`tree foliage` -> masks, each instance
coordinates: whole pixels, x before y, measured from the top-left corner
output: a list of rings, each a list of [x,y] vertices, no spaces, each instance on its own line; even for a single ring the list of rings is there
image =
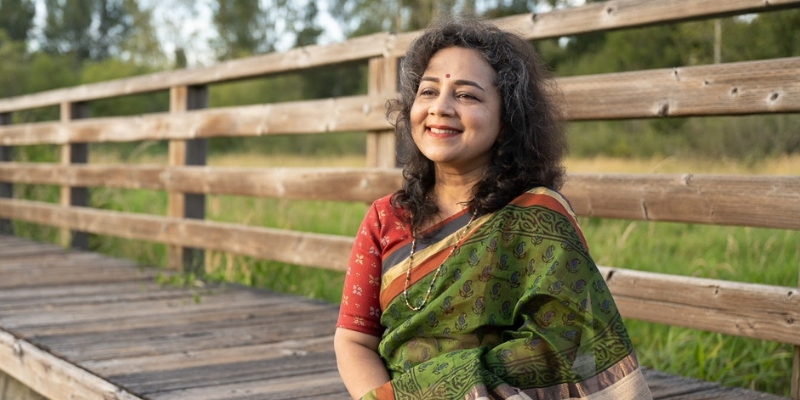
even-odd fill
[[[28,39],[30,31],[33,26],[33,21],[35,14],[35,5],[33,0],[2,0],[0,3],[0,30],[4,30],[10,39],[16,41],[24,41]]]
[[[131,32],[134,23],[121,0],[45,0],[47,12],[46,23],[40,43],[42,49],[46,52],[52,54],[72,54],[78,61],[89,60],[101,60],[118,53],[121,46]]]

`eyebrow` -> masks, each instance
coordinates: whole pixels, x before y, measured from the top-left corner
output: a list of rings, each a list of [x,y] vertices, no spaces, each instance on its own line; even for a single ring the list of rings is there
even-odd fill
[[[460,79],[455,81],[455,85],[460,86],[471,86],[476,88],[482,91],[486,90],[476,82],[470,80]],[[441,82],[439,78],[426,76],[421,78],[421,81],[428,81],[437,83]]]

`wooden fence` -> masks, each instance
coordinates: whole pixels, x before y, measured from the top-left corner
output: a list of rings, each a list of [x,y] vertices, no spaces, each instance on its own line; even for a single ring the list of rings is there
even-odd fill
[[[86,247],[86,232],[168,244],[170,266],[198,268],[200,249],[217,250],[302,265],[344,270],[353,239],[346,237],[203,221],[205,194],[367,202],[396,190],[402,178],[394,166],[394,135],[384,116],[384,99],[394,96],[398,62],[416,32],[399,34],[381,33],[324,46],[309,46],[285,52],[225,62],[210,67],[159,73],[0,100],[0,218],[0,232],[11,232],[11,219],[61,227],[63,244]],[[800,112],[800,57],[768,60],[562,78],[557,81],[564,94],[570,121],[685,116],[709,116]],[[789,229],[800,230],[800,176],[639,175],[570,174],[563,191],[581,216]],[[794,399],[800,399],[800,292],[797,288],[684,277],[611,268],[602,269],[625,317],[795,345],[791,392]],[[593,32],[800,7],[799,0],[654,1],[617,0],[532,15],[526,14],[494,20],[501,28],[513,30],[532,40]],[[368,131],[366,169],[298,168],[213,168],[205,166],[207,137],[347,132]],[[368,62],[368,95],[237,107],[207,108],[207,84],[337,64],[345,62]],[[89,208],[85,188],[96,186],[168,191],[169,205],[166,217]],[[168,140],[170,160],[166,166],[88,165],[87,143],[141,141]],[[171,112],[130,117],[86,118],[88,101],[169,89]],[[14,163],[13,147],[52,143],[61,146],[61,163]],[[61,186],[60,205],[12,198],[13,184],[45,184]],[[61,121],[12,125],[14,112],[60,104]]]

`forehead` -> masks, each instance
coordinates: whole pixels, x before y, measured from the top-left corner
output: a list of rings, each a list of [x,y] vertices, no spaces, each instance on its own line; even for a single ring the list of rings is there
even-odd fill
[[[495,73],[494,69],[488,64],[476,50],[459,47],[449,47],[437,51],[431,58],[423,75],[443,79],[448,73],[452,79],[467,79],[486,84],[490,84],[494,82]]]

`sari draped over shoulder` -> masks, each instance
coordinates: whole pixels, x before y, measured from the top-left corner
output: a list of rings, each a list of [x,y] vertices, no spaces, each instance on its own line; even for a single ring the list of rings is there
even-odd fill
[[[380,293],[381,323],[386,329],[379,346],[379,352],[386,364],[391,381],[367,394],[363,399],[651,399],[650,394],[640,370],[627,331],[603,278],[589,254],[584,239],[569,205],[559,193],[543,188],[536,188],[522,195],[500,210],[478,218],[462,233],[467,218],[456,218],[446,223],[432,243],[414,253],[407,300],[413,305],[420,305],[438,268],[442,265],[428,300],[418,312],[410,309],[403,294],[409,261],[408,252],[394,252],[403,256],[384,260]],[[462,243],[448,259],[449,251],[461,234]]]

